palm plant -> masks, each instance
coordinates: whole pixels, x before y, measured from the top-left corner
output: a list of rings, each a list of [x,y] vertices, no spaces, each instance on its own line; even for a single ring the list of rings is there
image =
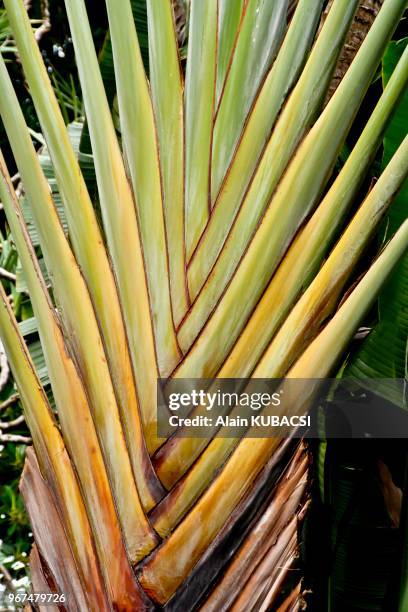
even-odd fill
[[[0,194],[28,286],[52,390],[53,411],[3,290],[0,312],[1,336],[20,391],[36,454],[29,452],[21,485],[36,539],[30,562],[34,590],[65,592],[70,610],[186,609],[235,610],[278,609],[283,584],[297,553],[297,527],[308,505],[308,455],[303,445],[271,438],[160,438],[157,433],[156,382],[158,378],[325,378],[334,370],[377,293],[407,247],[408,222],[404,223],[337,309],[355,267],[408,172],[408,138],[404,140],[368,195],[349,218],[390,116],[408,80],[408,52],[404,53],[356,144],[337,176],[330,181],[339,152],[406,4],[405,0],[386,0],[357,55],[327,106],[322,104],[359,0],[336,0],[316,38],[323,0],[300,0],[287,28],[288,0],[191,0],[185,76],[181,70],[171,0],[147,0],[149,73],[147,81],[129,0],[106,0],[114,62],[120,125],[115,129],[89,27],[84,0],[66,0],[92,149],[98,196],[92,201],[21,0],[5,0],[8,17],[44,135],[61,205],[57,209],[4,64],[0,61],[0,111],[24,187],[24,204],[16,196],[2,156]],[[29,206],[40,248],[33,246],[23,211]],[[297,609],[301,595],[298,585],[282,605],[284,610]],[[306,401],[299,390],[292,410],[300,410]]]

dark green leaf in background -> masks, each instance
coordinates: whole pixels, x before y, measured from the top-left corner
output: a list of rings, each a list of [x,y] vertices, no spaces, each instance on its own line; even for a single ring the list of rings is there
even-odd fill
[[[408,327],[408,256],[406,255],[396,269],[380,294],[378,312],[379,322],[353,357],[345,371],[345,375],[361,378],[406,378],[406,366]],[[408,101],[408,90],[402,98],[390,124],[385,132],[384,143],[383,168],[386,166],[407,133]],[[391,207],[384,228],[384,240],[388,241],[402,223],[408,216],[408,181],[407,179]],[[408,42],[408,37],[399,41],[391,41],[383,58],[383,85],[387,83]],[[399,405],[405,405],[405,399],[394,395],[389,385],[384,381],[380,391],[384,397]]]

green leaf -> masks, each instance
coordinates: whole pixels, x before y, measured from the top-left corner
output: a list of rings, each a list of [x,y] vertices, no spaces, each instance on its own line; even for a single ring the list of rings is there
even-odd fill
[[[211,167],[211,190],[213,203],[232,157],[247,116],[259,88],[279,49],[286,25],[287,0],[272,0],[268,2],[264,0],[249,0],[246,4],[232,55],[231,64],[225,82],[216,116],[213,135]]]
[[[204,492],[182,522],[149,558],[141,569],[140,582],[148,592],[155,592],[155,598],[161,603],[165,603],[197,562],[236,506],[250,488],[261,468],[279,444],[276,438],[246,438],[241,439],[235,451],[223,466],[211,484]],[[310,391],[310,380],[307,382],[308,390],[297,387],[288,405],[304,411],[314,390],[321,385],[319,379],[330,376],[361,321],[368,311],[387,277],[406,250],[408,242],[408,220],[400,229],[360,282],[323,330],[308,347],[288,372],[287,377],[296,379],[316,379],[316,388]],[[176,566],[173,559],[176,554],[178,562]],[[194,539],[188,536],[194,532]]]
[[[16,291],[20,293],[29,293],[28,286],[25,277],[24,271],[22,267],[19,262],[19,264],[16,269]],[[46,265],[44,259],[40,257],[39,262],[39,266],[42,273],[43,278],[47,286],[49,287],[50,281]]]
[[[218,7],[218,37],[217,60],[216,100],[216,108],[220,99],[231,57],[243,11],[244,4],[244,0],[219,0]]]
[[[378,317],[379,321],[361,347],[350,359],[344,375],[362,378],[406,378],[408,326],[408,256],[405,256],[386,284],[379,297]],[[398,147],[407,132],[406,118],[408,114],[408,91],[406,91],[399,104],[384,137],[384,146],[383,167],[387,164],[390,158]],[[395,199],[386,220],[385,240],[388,240],[408,217],[408,179]],[[408,46],[408,38],[398,41],[391,41],[383,58],[383,79],[384,85],[388,82],[398,61]],[[384,397],[400,406],[406,406],[404,398],[394,394],[395,390],[385,382],[378,387],[378,392]]]
[[[188,259],[195,247],[209,216],[210,204],[210,166],[215,94],[217,39],[217,0],[193,0],[191,6],[185,90],[185,142],[186,158],[185,177],[186,253]]]
[[[203,301],[203,294],[213,285],[221,293],[243,252],[285,169],[301,139],[314,122],[322,104],[344,40],[352,19],[357,2],[339,2],[334,4],[305,66],[305,62],[311,45],[322,6],[320,2],[304,0],[299,4],[279,54],[257,98],[221,189],[204,233],[189,263],[188,280],[191,299],[195,299],[202,287],[204,289],[198,300]],[[296,84],[287,101],[275,126],[275,121],[289,91]],[[211,301],[210,311],[215,304]]]
[[[98,56],[99,65],[106,95],[110,107],[113,111],[114,103],[116,96],[116,85],[113,58],[113,52],[109,30],[106,34],[104,42]],[[147,19],[146,0],[131,0],[132,10],[137,31],[141,54],[147,75],[149,72],[148,34],[147,25]],[[86,154],[90,154],[92,149],[87,121],[85,121],[81,137],[80,151]],[[87,182],[88,188],[90,187]]]
[[[31,317],[18,323],[19,332],[25,339],[25,341],[38,377],[43,387],[47,387],[50,383],[49,374],[41,344],[38,334],[38,323],[36,317]],[[48,388],[47,392],[52,392]]]
[[[146,0],[130,0],[134,21],[136,27],[138,40],[142,59],[147,76],[149,73],[149,46],[147,4]]]
[[[35,317],[31,317],[19,323],[19,329],[22,336],[24,337],[34,333],[38,333],[38,326]]]
[[[81,376],[80,393],[85,394],[82,384],[86,386],[103,451],[112,479],[121,488],[115,494],[120,502],[121,507],[119,511],[131,556],[136,557],[140,551],[133,538],[140,529],[151,543],[151,533],[147,524],[136,485],[124,437],[118,405],[94,308],[87,285],[60,224],[46,179],[40,164],[3,59],[0,56],[0,78],[2,93],[0,100],[0,111],[40,237],[41,247],[52,282],[56,301],[63,324],[70,352],[76,358]],[[35,292],[47,303],[48,320],[53,318],[49,311],[54,311],[43,283],[34,254],[25,234],[18,203],[5,186],[7,180],[3,161],[2,170],[4,179],[1,184],[1,196],[7,203],[6,214],[27,279],[32,300]],[[52,344],[49,334],[56,334],[52,330],[56,325],[56,321],[47,331],[45,322],[42,326],[42,341],[48,333],[48,343]],[[69,176],[63,186],[70,189],[75,178]],[[46,359],[51,380],[55,383],[57,377],[52,378],[50,364],[52,358]],[[128,510],[130,503],[136,512],[130,517]],[[68,350],[61,338],[60,350]],[[119,472],[123,473],[120,479],[113,477]],[[93,249],[101,243],[92,242]],[[123,355],[123,343],[118,350]],[[120,310],[118,321],[122,324]],[[36,267],[30,274],[30,266]],[[104,300],[110,305],[113,300]],[[20,232],[20,237],[17,243],[17,236]]]
[[[271,282],[242,335],[217,375],[220,379],[235,376],[262,378],[278,378],[283,377],[304,348],[306,338],[309,343],[318,333],[324,321],[332,315],[341,297],[351,274],[389,206],[394,192],[400,186],[408,172],[408,137],[396,153],[377,183],[365,200],[319,271],[314,270],[315,278],[289,312],[296,296],[289,280],[292,274],[299,294],[301,289],[301,279],[305,280],[308,261],[315,268],[313,257],[316,243],[323,242],[330,217],[335,227],[337,210],[343,205],[344,191],[358,181],[358,174],[353,176],[354,163],[351,159],[347,170],[325,199],[320,208],[294,243],[295,247],[284,259],[281,267]],[[180,438],[167,442],[160,450],[158,472],[161,479],[167,486],[175,484],[171,480],[174,473],[184,472],[193,463],[202,447],[201,441],[190,440],[187,446]],[[204,486],[208,476],[219,466],[229,449],[230,441],[220,440],[215,443],[216,449],[207,449],[204,454],[209,457],[204,473],[197,473],[200,467],[192,467],[193,475],[186,480]],[[360,142],[359,151],[366,151],[367,133]],[[190,501],[191,491],[183,490],[183,498],[186,504]],[[308,242],[312,243],[312,253],[307,254]],[[368,139],[376,136],[368,131]],[[167,446],[167,453],[162,452]],[[297,267],[300,273],[297,278]]]
[[[241,234],[235,235],[236,243],[230,243],[224,259],[225,271],[221,276],[215,276],[215,267],[204,289],[188,313],[179,332],[179,339],[183,350],[191,349],[177,371],[180,377],[189,377],[193,371],[195,376],[211,377],[230,350],[263,292],[269,280],[301,224],[318,203],[356,113],[361,104],[388,42],[405,8],[405,0],[391,0],[384,5],[353,62],[331,100],[299,147],[270,201],[266,211],[246,251],[236,244],[242,240],[243,225]],[[341,2],[333,5],[332,12],[337,7],[350,9],[350,2]],[[252,219],[252,207],[247,209],[247,220]],[[253,201],[257,202],[259,192],[253,190]],[[268,188],[265,181],[260,186],[264,190]],[[233,276],[234,262],[239,265]],[[194,343],[202,328],[203,332]]]
[[[172,336],[165,338],[158,335],[156,347],[153,328],[163,330],[161,314],[155,305],[158,320],[152,321],[149,293],[146,281],[146,274],[133,193],[127,177],[122,154],[115,131],[98,64],[85,4],[82,0],[69,0],[66,4],[69,23],[76,53],[76,58],[92,144],[101,210],[106,238],[116,278],[127,336],[148,449],[152,452],[160,443],[157,439],[156,422],[157,418],[155,400],[158,371],[156,355],[156,349],[164,370],[172,358],[174,345]],[[137,45],[126,36],[121,40],[119,32],[119,40],[131,55]],[[167,278],[161,278],[158,286],[154,288],[156,297],[165,288]],[[163,317],[166,325],[169,319],[168,304],[164,303]],[[102,299],[106,304],[104,285],[103,280],[99,284]],[[157,265],[162,265],[162,254]],[[122,88],[126,96],[126,83]],[[134,84],[130,82],[129,86],[133,90]],[[134,56],[133,61],[139,61]],[[134,26],[131,18],[130,25]]]
[[[134,195],[148,287],[160,374],[165,377],[169,375],[179,361],[180,355],[177,342],[171,306],[167,245],[164,221],[159,154],[157,143],[155,121],[152,102],[131,13],[130,3],[126,0],[118,12],[115,0],[107,0],[107,6],[113,50],[122,136],[123,144]],[[166,150],[163,155],[172,154]]]
[[[45,359],[40,340],[34,342],[29,344],[28,347],[30,354],[32,360],[38,377],[42,385],[44,386],[48,385],[50,381],[47,367]]]
[[[163,204],[169,259],[170,288],[174,321],[177,327],[186,311],[188,306],[185,267],[184,212],[184,194],[183,190],[184,168],[184,141],[183,76],[181,72],[176,35],[171,4],[171,0],[162,0],[161,4],[154,0],[148,0],[150,70],[150,84],[157,131],[159,158],[161,167],[163,186]]]

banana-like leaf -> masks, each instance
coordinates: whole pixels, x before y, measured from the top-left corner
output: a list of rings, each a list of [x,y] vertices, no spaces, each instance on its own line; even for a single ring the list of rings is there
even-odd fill
[[[20,293],[28,293],[28,287],[24,276],[24,272],[19,262],[16,268],[16,291]],[[41,271],[42,275],[47,286],[50,286],[50,281],[47,270],[45,262],[43,258],[39,259],[39,264]],[[29,210],[29,204],[24,199],[21,207],[23,212],[24,217],[26,220],[26,216],[24,213],[24,203],[26,210]],[[31,225],[26,225],[31,239],[32,232],[29,230],[34,227],[30,212],[29,218],[31,218]],[[35,230],[36,237],[37,234]]]
[[[43,350],[39,339],[34,342],[29,344],[28,347],[29,352],[38,377],[42,385],[44,386],[48,385],[50,381],[46,363]]]
[[[405,8],[404,0],[391,0],[385,2],[375,22],[343,80],[318,120],[303,141],[283,177],[245,254],[230,237],[223,249],[224,259],[219,259],[204,289],[188,313],[179,332],[179,338],[183,350],[192,347],[187,357],[177,371],[178,376],[188,378],[193,370],[195,376],[210,377],[221,363],[239,334],[298,228],[315,205],[324,188],[353,119],[361,103],[388,41],[394,30]],[[223,294],[223,289],[240,257],[240,265]],[[243,233],[234,236],[237,241],[242,242]],[[244,290],[247,299],[239,300]],[[205,324],[202,334],[196,337]],[[207,361],[211,354],[211,366]],[[219,264],[223,260],[224,268]]]
[[[404,257],[379,296],[379,321],[361,347],[352,357],[344,372],[344,376],[355,376],[359,378],[405,378],[407,373],[408,301],[408,258]],[[384,154],[383,165],[387,164],[389,159],[400,144],[406,130],[406,120],[408,109],[408,95],[406,91],[384,136]],[[386,221],[386,238],[394,233],[407,217],[408,193],[408,182],[406,181],[389,212]],[[407,39],[396,42],[391,42],[383,58],[383,79],[385,85],[395,72],[397,63],[400,57],[408,57]],[[379,384],[378,392],[401,407],[406,407],[406,399],[395,394],[385,379],[384,382]]]
[[[25,342],[37,376],[44,388],[49,386],[50,381],[45,359],[44,354],[38,334],[38,325],[35,317],[31,317],[19,323],[18,324],[19,331]],[[42,261],[38,261],[39,265]]]
[[[268,2],[263,0],[248,0],[245,6],[233,52],[231,65],[226,77],[215,121],[213,133],[211,168],[211,184],[212,202],[216,197],[243,128],[247,116],[259,88],[278,51],[285,30],[288,0],[276,0]],[[240,103],[236,104],[239,96]]]
[[[169,258],[170,285],[174,322],[178,326],[188,307],[188,299],[185,269],[184,203],[183,180],[184,173],[183,104],[183,77],[179,61],[177,42],[171,4],[170,0],[158,3],[154,0],[147,1],[149,24],[150,84],[157,129],[159,155],[163,181],[163,201]]]
[[[38,328],[37,323],[35,317],[31,317],[23,321],[18,324],[20,333],[24,337],[34,333],[38,333]]]
[[[138,38],[140,50],[144,66],[147,74],[149,74],[149,46],[148,23],[147,4],[147,0],[130,0],[133,16]]]
[[[185,215],[186,254],[189,258],[208,219],[210,207],[211,148],[215,98],[218,0],[209,0],[205,3],[200,0],[192,0],[191,5],[185,92]]]

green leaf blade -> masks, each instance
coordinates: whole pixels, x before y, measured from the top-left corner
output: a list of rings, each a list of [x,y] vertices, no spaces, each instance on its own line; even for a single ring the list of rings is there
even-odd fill
[[[168,376],[180,358],[172,315],[169,280],[168,258],[162,201],[161,178],[154,117],[152,104],[135,28],[133,22],[130,2],[126,1],[118,12],[115,0],[106,0],[114,58],[123,145],[133,187],[150,299],[158,360],[161,376]],[[153,233],[155,240],[150,239]]]
[[[247,116],[260,86],[278,51],[286,25],[287,0],[275,0],[268,2],[264,0],[248,0],[245,6],[231,60],[231,64],[226,78],[215,121],[212,146],[211,173],[211,183],[212,203],[215,199],[232,157]]]
[[[210,177],[211,149],[215,96],[218,0],[209,0],[205,2],[198,0],[192,0],[191,8],[185,90],[185,148],[186,152],[185,183],[185,214],[186,254],[188,259],[197,243],[209,216],[210,204]]]
[[[143,255],[133,195],[126,174],[122,156],[117,139],[103,85],[84,3],[80,0],[66,0],[66,6],[74,44],[94,157],[100,202],[105,232],[116,279],[123,313],[146,439],[149,451],[153,451],[159,444],[156,431],[156,412],[155,399],[158,370],[155,341]],[[169,340],[171,357],[172,341],[171,335]],[[164,357],[165,365],[168,358]],[[137,293],[138,299],[134,299]]]
[[[302,142],[284,175],[251,242],[225,292],[219,297],[229,276],[221,276],[217,283],[213,282],[209,287],[207,297],[203,291],[189,312],[179,333],[180,342],[184,349],[193,346],[187,357],[177,371],[178,375],[187,377],[191,367],[196,375],[211,376],[232,346],[265,288],[267,283],[301,223],[317,203],[336,160],[349,128],[362,101],[387,44],[405,8],[404,0],[387,0],[339,87],[314,126]],[[227,265],[235,254],[232,247]],[[343,2],[344,9],[350,9],[350,3]],[[244,290],[246,297],[244,302],[240,298]],[[205,324],[204,332],[196,337]],[[337,121],[339,116],[343,118],[342,122]],[[211,364],[207,358],[211,354]]]
[[[244,5],[244,0],[219,0],[218,37],[217,62],[216,99],[216,108],[218,105],[224,84],[239,26],[242,16]]]
[[[269,134],[290,86],[294,83],[304,62],[315,31],[322,5],[303,0],[299,5],[281,50],[257,100],[238,148],[216,202],[209,222],[195,253],[189,263],[188,274],[189,291],[193,300],[203,287],[205,292],[210,284],[216,286],[221,290],[242,253],[285,169],[301,139],[315,120],[327,91],[332,73],[357,4],[353,2],[335,3],[308,60],[269,138]]]
[[[379,296],[379,322],[349,362],[344,372],[344,376],[355,376],[361,378],[405,378],[407,374],[408,305],[408,257],[404,256]],[[407,131],[406,120],[408,109],[408,93],[405,92],[384,135],[384,146],[383,167],[387,165],[390,159],[401,143]],[[390,81],[404,59],[408,64],[408,38],[400,41],[391,41],[383,58],[383,81],[385,86]],[[408,193],[408,180],[406,180],[395,200],[386,219],[386,240],[407,220]],[[401,407],[405,407],[405,398],[396,395],[384,379],[378,390],[383,396]]]
[[[179,61],[177,42],[171,4],[170,0],[166,0],[160,4],[153,0],[147,0],[149,27],[150,80],[152,101],[154,107],[158,141],[158,147],[163,183],[163,203],[169,259],[169,267],[171,298],[175,325],[179,324],[188,307],[188,297],[186,284],[185,263],[184,212],[184,152],[183,131],[184,127],[183,90],[183,78]]]

